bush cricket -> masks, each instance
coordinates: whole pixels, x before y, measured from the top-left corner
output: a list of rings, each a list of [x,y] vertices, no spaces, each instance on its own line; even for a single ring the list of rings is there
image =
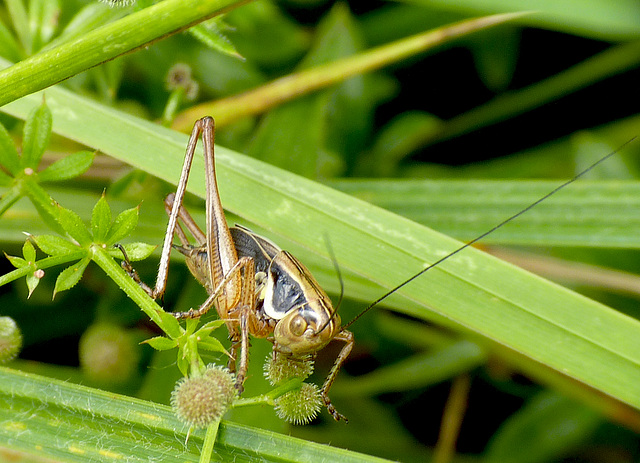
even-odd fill
[[[618,152],[622,147],[603,157],[567,181],[481,235],[431,264],[385,293],[344,326],[330,300],[306,267],[287,251],[282,250],[270,241],[241,226],[228,228],[218,191],[215,173],[214,146],[214,121],[210,116],[196,121],[187,146],[184,162],[176,193],[165,198],[165,207],[169,216],[155,288],[151,288],[144,284],[126,259],[121,265],[155,300],[163,295],[167,281],[170,251],[174,247],[185,256],[187,265],[193,275],[207,290],[209,297],[196,309],[172,314],[177,318],[194,318],[202,316],[215,306],[221,319],[227,324],[232,345],[229,369],[236,372],[236,387],[241,393],[248,368],[249,335],[267,339],[272,342],[274,355],[281,354],[297,359],[312,357],[334,339],[344,343],[321,389],[321,397],[329,412],[336,421],[347,419],[333,407],[328,394],[338,372],[352,350],[354,343],[353,334],[346,329],[363,315],[392,294],[433,268],[525,213]],[[197,141],[202,133],[206,186],[206,232],[202,232],[182,204],[192,161],[196,150]],[[191,245],[178,220],[183,223],[198,243]],[[179,246],[173,246],[174,235],[181,242]]]
[[[236,387],[241,393],[248,366],[249,335],[269,339],[273,344],[274,352],[297,358],[313,356],[332,340],[337,340],[345,343],[321,389],[321,397],[329,412],[336,420],[347,419],[336,411],[329,398],[328,392],[341,366],[349,355],[354,343],[352,333],[341,328],[340,320],[329,298],[303,264],[288,252],[280,249],[270,241],[241,226],[229,228],[226,222],[216,183],[214,157],[214,120],[206,116],[195,123],[187,148],[177,191],[165,198],[165,205],[169,218],[155,287],[151,288],[144,284],[127,261],[123,261],[123,267],[143,288],[154,299],[161,297],[165,290],[168,275],[169,257],[175,234],[182,245],[174,247],[185,256],[188,268],[209,293],[209,297],[197,309],[173,314],[177,318],[194,318],[202,316],[215,306],[221,319],[226,321],[232,344],[229,369],[236,372]],[[182,204],[192,161],[200,134],[202,134],[205,165],[206,191],[206,233],[202,232]],[[177,220],[180,219],[199,244],[192,246]]]

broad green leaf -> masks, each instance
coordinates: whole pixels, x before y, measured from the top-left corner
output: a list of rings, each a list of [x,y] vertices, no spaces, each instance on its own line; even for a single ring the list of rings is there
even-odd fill
[[[204,430],[194,430],[187,439],[188,427],[179,421],[170,407],[110,392],[0,367],[0,435],[5,447],[13,451],[48,459],[73,463],[83,463],[89,460],[104,463],[120,460],[133,463],[153,461],[174,462],[198,462],[204,436]],[[236,461],[240,458],[247,461],[284,462],[335,461],[350,463],[388,461],[255,428],[223,421],[213,450],[212,461]]]
[[[32,111],[25,124],[23,137],[22,166],[36,170],[42,156],[49,142],[51,134],[52,117],[49,108],[43,103]]]
[[[18,174],[21,169],[20,160],[16,148],[12,139],[2,124],[0,124],[0,164],[14,176]]]
[[[327,183],[337,189],[420,223],[430,226],[445,234],[451,234],[465,241],[470,241],[530,205],[562,183],[558,181],[529,181],[523,180],[510,182],[486,180],[333,180]],[[545,201],[523,216],[483,239],[484,244],[584,246],[603,244],[602,239],[606,234],[605,247],[640,248],[640,224],[636,219],[640,214],[640,182],[628,181],[601,181],[577,182]],[[590,204],[579,211],[573,208],[577,203]]]
[[[38,173],[38,177],[40,181],[60,181],[69,179],[80,175],[88,170],[92,163],[95,153],[88,151],[81,151],[69,155],[57,161]]]
[[[53,293],[53,298],[60,292],[70,289],[78,283],[83,274],[86,267],[90,261],[90,257],[86,257],[63,270],[59,275],[56,281]]]
[[[110,208],[103,192],[103,194],[94,207],[92,211],[91,220],[91,230],[94,242],[99,243],[103,243],[110,229],[112,217]]]
[[[53,235],[41,235],[32,237],[38,247],[47,254],[52,256],[68,254],[72,252],[76,252],[80,249],[78,246],[61,237]]]
[[[121,212],[116,218],[107,235],[105,240],[107,244],[114,244],[130,234],[136,227],[138,222],[139,207],[135,207]]]

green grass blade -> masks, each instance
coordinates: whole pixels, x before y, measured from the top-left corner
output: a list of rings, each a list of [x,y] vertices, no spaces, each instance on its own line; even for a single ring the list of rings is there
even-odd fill
[[[402,312],[474,333],[506,355],[515,353],[524,367],[542,365],[632,406],[640,409],[640,322],[474,249],[466,249],[463,253],[437,267],[392,297],[387,303]],[[304,263],[322,260],[326,269],[331,266],[326,256],[324,236],[328,234],[341,267],[356,284],[347,287],[349,296],[366,298],[394,286],[425,266],[459,247],[460,243],[416,223],[324,186],[218,147],[217,152],[218,174],[222,201],[226,208],[242,217],[255,228],[267,229],[283,247],[299,252]],[[187,137],[58,89],[47,90],[47,101],[54,115],[54,131],[93,147],[172,182],[178,178]],[[23,118],[41,97],[35,95],[6,106],[3,110]],[[204,195],[204,179],[194,174],[189,188],[197,194]],[[193,172],[202,172],[204,168],[201,158],[196,157]],[[330,279],[320,272],[321,284]]]
[[[34,456],[68,462],[158,461],[169,462],[198,461],[205,431],[194,431],[185,445],[188,427],[179,421],[169,407],[129,397],[0,367],[0,438],[4,448]],[[229,423],[222,423],[212,457],[213,461],[271,461],[278,462],[311,461],[380,462],[384,460],[261,430]]]
[[[328,184],[337,189],[464,241],[470,241],[529,205],[559,185],[559,181],[428,180],[334,180]],[[640,241],[640,181],[578,181],[547,200],[515,221],[503,227],[483,240],[483,244],[566,246],[639,248]]]

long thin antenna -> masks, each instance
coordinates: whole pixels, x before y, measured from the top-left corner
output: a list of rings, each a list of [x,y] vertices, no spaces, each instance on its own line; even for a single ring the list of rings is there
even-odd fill
[[[334,311],[331,314],[331,316],[317,332],[317,333],[321,333],[331,322],[337,314],[342,301],[344,296],[344,281],[342,277],[341,271],[339,266],[328,234],[324,234],[325,245],[326,245],[328,252],[333,264],[339,281],[340,287],[340,295]]]
[[[519,217],[567,186],[580,178],[600,164],[619,152],[638,138],[635,136],[616,149],[592,164],[569,180],[566,181],[526,207],[498,224],[489,230],[445,256],[430,265],[384,294],[372,303],[342,328],[346,329],[370,310],[395,292],[419,277],[434,267],[454,256],[463,250],[471,246],[489,235],[506,224]]]

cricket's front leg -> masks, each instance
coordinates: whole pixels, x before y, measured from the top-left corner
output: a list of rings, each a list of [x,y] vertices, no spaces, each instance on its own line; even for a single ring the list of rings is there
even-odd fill
[[[328,395],[329,390],[334,382],[341,367],[349,355],[353,347],[354,343],[353,333],[345,330],[342,330],[334,339],[345,343],[334,364],[321,389],[321,397],[328,411],[333,417],[337,421],[343,420],[348,423],[348,419],[343,415],[339,413],[333,405]]]
[[[152,288],[142,281],[139,275],[132,265],[126,252],[123,246],[117,243],[113,246],[122,252],[123,256],[123,260],[121,262],[121,266],[130,277],[151,297],[155,299],[154,294],[154,289]]]

